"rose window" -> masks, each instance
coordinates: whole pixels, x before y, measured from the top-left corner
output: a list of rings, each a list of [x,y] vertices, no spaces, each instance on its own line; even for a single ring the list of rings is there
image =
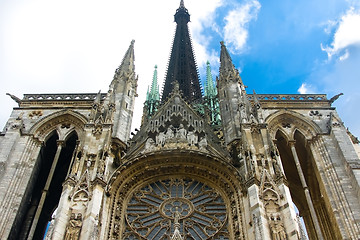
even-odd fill
[[[174,178],[172,179],[160,180],[146,185],[135,191],[131,197],[126,209],[126,229],[123,235],[124,239],[148,239],[152,240],[171,239],[176,234],[182,238],[176,237],[176,239],[191,240],[219,239],[229,239],[228,234],[226,209],[224,201],[221,195],[215,190],[201,182],[191,179]]]

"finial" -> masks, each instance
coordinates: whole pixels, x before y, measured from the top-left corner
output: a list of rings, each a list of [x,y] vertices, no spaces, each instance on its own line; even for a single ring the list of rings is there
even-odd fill
[[[131,44],[132,46],[135,42],[134,38],[131,42]]]
[[[174,232],[172,237],[171,240],[183,240],[183,238],[182,237],[179,229],[181,225],[180,225],[179,221],[181,216],[178,210],[178,207],[176,207],[176,210],[174,214]]]
[[[182,0],[180,2],[180,8],[185,8],[184,3],[184,1]]]
[[[157,65],[155,65],[155,69],[157,69]]]
[[[220,41],[221,46],[225,46],[224,43],[224,41]]]

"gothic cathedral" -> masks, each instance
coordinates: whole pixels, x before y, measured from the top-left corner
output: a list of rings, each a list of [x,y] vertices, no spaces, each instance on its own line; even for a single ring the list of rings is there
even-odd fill
[[[9,94],[17,103],[0,137],[0,239],[59,239],[163,240],[314,239],[360,239],[360,174],[359,145],[357,139],[347,131],[332,104],[338,96],[329,99],[321,94],[297,94],[281,95],[248,93],[225,45],[221,42],[219,75],[214,83],[208,62],[206,82],[202,91],[188,27],[190,16],[182,0],[175,14],[176,30],[161,97],[157,80],[156,66],[152,83],[147,93],[140,129],[130,134],[137,88],[134,60],[134,40],[130,45],[106,93],[82,94],[27,94],[21,99]]]

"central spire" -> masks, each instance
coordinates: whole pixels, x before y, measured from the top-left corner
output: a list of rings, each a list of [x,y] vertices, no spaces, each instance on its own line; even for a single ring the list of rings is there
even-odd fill
[[[165,101],[167,99],[173,88],[173,82],[177,81],[182,92],[184,98],[190,101],[200,100],[202,97],[201,91],[198,71],[193,51],[189,32],[187,23],[190,21],[190,15],[184,5],[183,0],[181,0],[180,5],[175,14],[174,19],[177,24],[176,31],[174,39],[166,76],[163,91],[162,97],[162,101]]]

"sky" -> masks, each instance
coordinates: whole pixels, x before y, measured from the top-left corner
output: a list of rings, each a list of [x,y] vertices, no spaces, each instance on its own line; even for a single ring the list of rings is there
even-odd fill
[[[0,130],[4,126],[13,108],[18,105],[5,93],[10,93],[20,98],[27,93],[95,93],[99,91],[106,92],[116,70],[133,38],[135,42],[135,69],[139,78],[134,120],[132,128],[139,127],[143,104],[148,86],[151,82],[155,65],[158,65],[158,80],[161,88],[165,74],[175,29],[173,16],[181,0],[107,0],[103,1],[87,0],[0,0]],[[345,93],[334,104],[346,126],[355,136],[360,136],[359,112],[360,94],[360,0],[304,0],[300,1],[278,0],[185,0],[185,5],[191,15],[190,31],[201,80],[205,82],[206,72],[206,60],[210,61],[213,77],[218,76],[220,49],[220,41],[224,41],[249,93],[255,90],[258,94],[275,93],[289,94],[306,93],[327,94],[328,99],[339,93]]]

